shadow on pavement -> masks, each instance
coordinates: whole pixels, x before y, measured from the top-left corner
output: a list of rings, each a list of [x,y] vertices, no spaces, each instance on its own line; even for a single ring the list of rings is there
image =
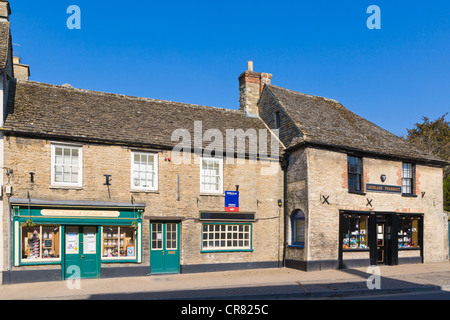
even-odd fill
[[[365,295],[374,295],[416,292],[434,291],[436,292],[441,290],[440,286],[429,284],[423,284],[381,276],[379,277],[380,289],[374,289],[370,290],[367,285],[367,281],[372,274],[353,269],[342,269],[341,271],[361,278],[361,280],[355,279],[351,281],[323,281],[296,283],[298,284],[236,287],[172,291],[150,292],[120,293],[98,294],[90,295],[88,299],[93,300],[253,300],[257,299],[262,300],[278,300],[307,299],[350,296]]]

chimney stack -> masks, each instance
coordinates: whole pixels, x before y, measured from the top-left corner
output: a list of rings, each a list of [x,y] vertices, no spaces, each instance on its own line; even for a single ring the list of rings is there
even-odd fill
[[[0,0],[0,22],[5,21],[9,21],[9,16],[11,15],[11,11],[10,6],[8,1]]]
[[[245,111],[247,115],[259,116],[258,107],[258,102],[265,84],[271,85],[272,74],[253,72],[253,62],[248,60],[248,66],[246,71],[242,73],[239,77],[240,103],[240,110]]]
[[[23,80],[29,80],[30,73],[30,69],[28,65],[21,64],[20,62],[20,58],[18,57],[13,57],[13,64],[14,76],[16,79]]]

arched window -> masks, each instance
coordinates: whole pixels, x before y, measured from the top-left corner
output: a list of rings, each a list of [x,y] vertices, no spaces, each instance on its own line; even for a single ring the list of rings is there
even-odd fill
[[[305,215],[303,211],[298,209],[296,210],[295,210],[291,216],[292,238],[291,244],[295,246],[304,246],[305,240]]]

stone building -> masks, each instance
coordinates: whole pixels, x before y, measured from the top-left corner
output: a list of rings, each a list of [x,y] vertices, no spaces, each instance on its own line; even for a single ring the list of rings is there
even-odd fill
[[[0,232],[3,240],[0,250],[3,283],[60,280],[76,277],[89,278],[197,272],[286,266],[308,270],[386,263],[390,264],[448,260],[448,235],[442,212],[442,168],[446,163],[407,144],[401,139],[357,116],[333,100],[306,95],[272,85],[272,74],[254,72],[252,64],[239,76],[240,110],[231,110],[84,90],[29,81],[30,68],[13,58],[9,20],[10,9],[7,1],[0,1],[0,24],[1,120],[0,139],[2,175],[1,214]]]
[[[334,100],[300,93],[271,85],[265,85],[259,104],[259,117],[271,128],[279,128],[279,135],[284,147],[285,229],[284,259],[286,266],[306,270],[387,264],[416,263],[448,260],[448,246],[447,219],[443,212],[442,169],[447,163],[410,145],[403,140],[353,113]]]

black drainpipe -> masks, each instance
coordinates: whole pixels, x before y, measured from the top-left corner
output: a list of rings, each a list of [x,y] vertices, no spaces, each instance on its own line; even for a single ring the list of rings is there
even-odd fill
[[[281,163],[281,168],[283,171],[283,213],[284,211],[283,218],[284,231],[283,252],[282,267],[285,267],[286,254],[287,242],[287,214],[288,216],[287,207],[288,200],[287,195],[287,175],[289,164],[290,154],[287,152],[285,152]]]

